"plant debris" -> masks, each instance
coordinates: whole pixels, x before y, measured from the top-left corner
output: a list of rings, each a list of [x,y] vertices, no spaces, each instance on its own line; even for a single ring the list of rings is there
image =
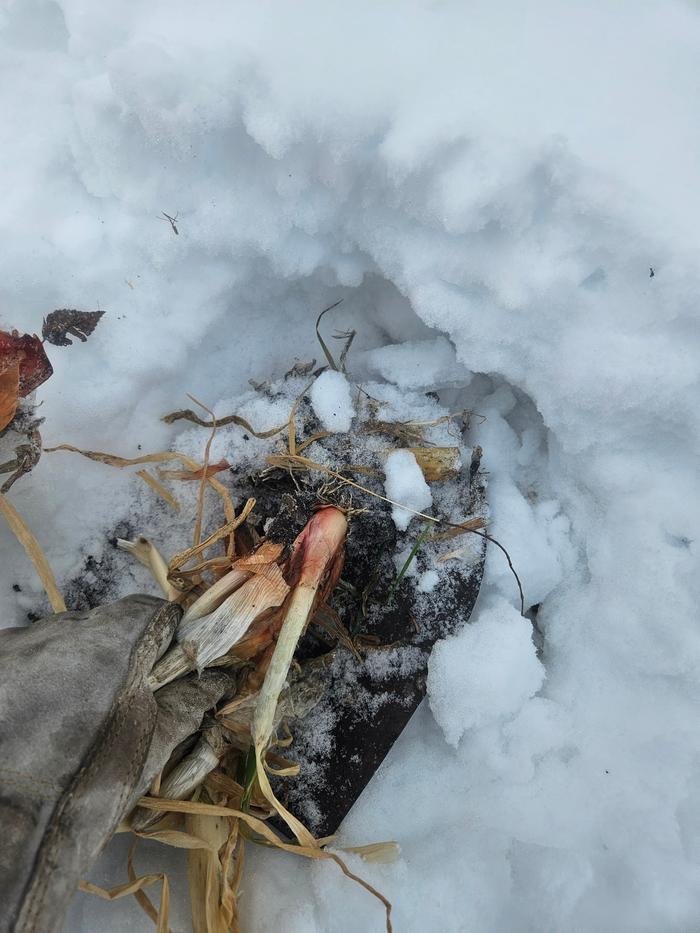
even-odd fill
[[[306,858],[329,859],[383,903],[389,931],[391,904],[329,849],[333,833],[410,718],[423,695],[431,646],[468,618],[479,588],[487,539],[483,474],[469,449],[448,440],[467,421],[465,411],[416,421],[376,421],[374,409],[355,419],[349,433],[322,432],[307,399],[308,386],[293,400],[288,421],[271,431],[257,432],[240,416],[201,418],[189,409],[171,413],[164,421],[187,420],[212,430],[201,463],[175,450],[128,458],[62,445],[50,449],[71,451],[118,468],[180,462],[185,469],[158,468],[158,481],[144,469],[138,473],[162,499],[171,495],[167,484],[183,482],[181,499],[193,510],[193,544],[168,557],[144,536],[117,542],[150,569],[160,588],[185,609],[172,645],[152,670],[149,683],[154,692],[194,670],[223,666],[235,673],[236,693],[203,721],[199,734],[177,750],[149,793],[140,799],[125,827],[141,837],[186,849],[194,933],[239,931],[238,902],[245,847],[251,843],[274,847]],[[387,437],[399,448],[410,448],[433,490],[432,512],[407,509],[426,523],[419,535],[398,531],[390,506],[404,506],[382,494]],[[284,432],[286,444],[250,445],[212,464],[208,459],[214,433],[231,423],[262,441]],[[396,857],[394,842],[347,849],[371,862]],[[168,922],[147,898],[131,866],[128,889],[158,923]],[[217,491],[225,515],[203,517],[208,488]],[[437,579],[436,597],[417,587],[413,574]],[[459,553],[444,544],[463,534],[470,539]],[[268,398],[278,399],[285,383],[270,385]],[[188,489],[188,480],[200,482],[198,490]],[[289,379],[305,375],[292,369]]]
[[[20,477],[30,472],[40,459],[42,450],[42,438],[37,426],[42,422],[38,421],[26,431],[27,443],[15,445],[15,458],[0,465],[0,475],[11,471],[11,474],[0,488],[0,493],[5,494]]]
[[[196,470],[160,470],[161,478],[182,481],[200,481],[204,476],[209,477],[217,473],[231,468],[231,464],[227,460],[223,459],[215,463],[208,464],[206,468],[202,467]]]
[[[266,439],[274,436],[282,431],[287,427],[286,423],[277,427],[261,432],[256,431],[245,418],[234,414],[215,419],[218,427],[223,427],[229,424],[235,424],[243,428],[255,437],[261,439]],[[174,411],[167,415],[163,416],[161,420],[168,424],[173,423],[178,420],[186,420],[203,427],[213,428],[213,421],[204,420],[190,409],[183,409]]]
[[[42,451],[42,441],[38,428],[43,419],[34,418],[32,402],[20,403],[52,375],[53,369],[44,349],[43,341],[35,334],[20,334],[15,329],[10,332],[0,331],[0,437],[13,430],[20,441],[14,445],[15,457],[0,464],[0,474],[11,473],[0,488],[1,493],[6,493],[18,479],[30,472],[39,461]],[[72,345],[66,334],[71,333],[85,341],[105,312],[85,312],[61,310],[53,312],[44,320],[42,332],[44,340],[59,346]]]
[[[460,453],[458,447],[407,447],[406,449],[414,454],[416,460],[427,482],[438,482],[457,476],[460,468]]]
[[[19,399],[24,398],[51,376],[53,370],[44,350],[42,342],[36,335],[25,334],[21,335],[16,331],[8,332],[0,331],[0,430],[6,428],[14,419]]]
[[[0,511],[35,567],[55,613],[66,611],[66,606],[62,595],[57,585],[56,580],[43,551],[30,529],[14,506],[0,492]]]
[[[69,334],[78,338],[81,342],[85,342],[88,336],[92,334],[105,312],[101,310],[88,312],[69,309],[62,309],[51,312],[43,321],[42,332],[43,339],[55,346],[70,346],[74,342],[67,338]]]
[[[343,299],[342,298],[321,311],[316,322],[316,332],[317,338],[331,369],[338,371],[340,370],[334,359],[328,347],[322,337],[319,328],[320,323],[325,314],[337,307],[342,303]]]

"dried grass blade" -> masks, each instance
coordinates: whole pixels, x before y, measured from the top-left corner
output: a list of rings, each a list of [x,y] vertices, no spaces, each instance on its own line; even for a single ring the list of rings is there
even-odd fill
[[[201,467],[197,470],[159,470],[160,476],[165,479],[183,481],[201,481],[204,476],[208,478],[219,472],[229,469],[231,465],[228,460],[223,459],[215,463],[210,463],[207,468]]]
[[[196,461],[181,452],[173,451],[166,451],[134,458],[125,458],[101,452],[85,450],[66,444],[62,444],[52,448],[43,448],[46,453],[65,451],[76,453],[94,461],[121,468],[148,463],[157,463],[179,461],[192,470],[197,470],[201,466]],[[226,487],[213,477],[209,477],[208,482],[218,493],[223,501],[225,513],[228,521],[233,521],[235,517],[235,510],[229,492]]]
[[[289,777],[298,776],[301,770],[300,764],[295,762],[291,762],[281,757],[268,752],[266,756],[265,766],[268,773],[276,777]],[[271,763],[275,758],[279,762],[285,762],[278,767],[273,767]]]
[[[81,880],[78,885],[79,889],[84,892],[93,894],[107,900],[112,901],[122,897],[131,895],[143,888],[162,880],[163,874],[149,874],[136,878],[132,881],[118,885],[108,889],[103,888],[88,881]]]
[[[77,453],[91,460],[119,468],[150,463],[165,462],[177,460],[185,460],[185,456],[173,451],[167,451],[144,455],[134,458],[126,458],[102,452],[85,450],[66,444],[62,444],[55,447],[43,449],[47,453],[63,451]]]
[[[316,332],[319,343],[321,346],[331,369],[338,371],[338,367],[329,349],[321,336],[319,328],[320,322],[324,315],[338,306],[343,300],[342,298],[324,309],[318,316],[316,323]]]
[[[220,859],[222,875],[222,889],[220,909],[227,933],[241,933],[238,914],[237,899],[245,856],[244,840],[239,832],[238,821],[232,819],[230,833],[225,845],[223,854]]]
[[[174,508],[179,512],[181,507],[179,502],[175,498],[160,481],[146,470],[137,470],[137,475],[159,495]]]
[[[359,855],[367,862],[379,864],[389,864],[395,862],[401,853],[398,844],[394,841],[386,841],[388,842],[375,843],[358,846],[350,846],[340,847],[340,851]]]
[[[175,601],[181,594],[179,589],[169,582],[167,564],[155,545],[146,536],[139,536],[132,541],[117,538],[117,547],[130,553],[141,563],[148,568],[168,600]]]
[[[80,881],[78,886],[81,891],[98,896],[105,900],[112,901],[127,896],[134,895],[142,908],[156,924],[157,933],[169,933],[168,921],[169,917],[169,883],[166,873],[155,873],[138,877],[134,877],[129,882],[106,889],[87,881]],[[160,906],[158,912],[143,891],[144,888],[158,882],[162,883]],[[130,874],[134,872],[132,867]]]
[[[313,381],[305,387],[296,399],[291,410],[288,422],[288,446],[290,455],[293,456],[297,453],[295,430],[295,418],[298,407],[303,397],[313,384]]]
[[[198,496],[196,519],[193,534],[193,546],[198,545],[200,541],[204,501],[204,496],[207,480],[209,461],[211,446],[217,430],[217,423],[213,411],[193,396],[188,394],[188,397],[197,404],[204,410],[212,416],[212,427],[211,434],[206,444],[199,491]]]
[[[246,419],[238,415],[234,415],[225,416],[217,420],[218,427],[223,427],[230,424],[234,424],[241,427],[258,439],[267,439],[283,431],[287,426],[286,422],[280,426],[261,432],[254,429]],[[192,410],[188,409],[175,411],[161,418],[165,423],[171,424],[178,420],[186,420],[203,427],[212,427],[212,423],[205,421],[197,416]]]
[[[34,565],[53,609],[55,613],[67,611],[65,603],[47,559],[39,543],[20,514],[4,495],[0,493],[0,511],[17,539]]]
[[[245,522],[255,505],[255,499],[248,499],[240,514],[219,528],[203,541],[183,551],[173,555],[169,564],[170,572],[178,569],[194,557],[211,547],[222,538],[228,536]]]
[[[404,443],[411,442],[421,444],[426,443],[423,431],[419,426],[413,426],[411,422],[390,422],[378,420],[370,420],[363,425],[365,432],[371,434],[385,434],[394,438],[397,442]]]
[[[210,818],[195,814],[191,814],[186,816],[186,824],[189,830],[208,841],[208,851],[199,850],[188,853],[188,875],[193,926],[193,933],[228,933],[229,927],[225,920],[222,904],[225,889],[222,863],[218,853],[226,846],[231,834],[233,819],[221,817]]]
[[[221,556],[204,560],[190,568],[179,568],[175,571],[169,571],[169,577],[186,578],[200,577],[203,572],[208,570],[221,571],[225,571],[230,568],[231,562],[229,558],[225,556]]]
[[[146,893],[142,890],[135,890],[133,894],[137,902],[142,909],[157,926],[159,923],[159,913]],[[134,841],[129,850],[127,857],[127,874],[130,882],[134,883],[137,879],[133,863],[136,847],[136,841]]]
[[[137,801],[137,805],[148,809],[189,814],[200,814],[204,816],[233,816],[252,829],[275,847],[292,854],[316,860],[329,859],[337,863],[345,875],[358,883],[381,901],[386,911],[386,925],[387,933],[392,933],[391,916],[391,903],[378,891],[358,876],[351,872],[337,854],[321,849],[316,841],[310,846],[286,843],[262,820],[242,811],[233,808],[191,801],[175,801],[162,798],[142,797]]]
[[[484,518],[477,517],[466,521],[443,532],[437,532],[424,539],[430,542],[435,542],[449,540],[484,527],[486,526],[486,522]]]
[[[222,794],[239,801],[242,799],[244,792],[244,787],[228,775],[219,770],[214,770],[208,776],[205,782],[205,786],[208,792]]]
[[[301,444],[297,445],[296,453],[299,454],[306,448],[315,442],[330,436],[332,432],[325,431],[321,431],[304,440]]]
[[[214,846],[212,842],[201,836],[193,832],[186,832],[175,830],[157,830],[133,831],[137,837],[148,840],[156,841],[175,848],[191,850],[207,850],[214,853],[218,852],[218,847]]]

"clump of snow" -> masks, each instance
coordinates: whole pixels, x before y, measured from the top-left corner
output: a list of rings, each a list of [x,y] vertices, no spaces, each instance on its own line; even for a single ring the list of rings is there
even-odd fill
[[[519,711],[525,702],[540,689],[544,680],[544,669],[536,654],[529,623],[504,599],[497,597],[482,608],[476,621],[436,646],[429,661],[428,689],[431,708],[448,741],[455,747],[466,731],[482,727],[488,723],[506,719]]]
[[[430,340],[412,341],[390,345],[369,351],[362,356],[360,363],[365,365],[371,373],[404,388],[438,387],[456,384],[464,385],[469,382],[471,375],[464,365],[458,362],[454,346],[444,337],[438,337]]]
[[[432,494],[413,453],[408,450],[401,449],[392,452],[387,456],[385,467],[385,488],[387,497],[403,505],[392,507],[392,517],[398,530],[405,532],[414,516],[408,509],[423,511],[432,505]]]
[[[349,382],[343,373],[328,369],[323,372],[315,381],[311,389],[311,400],[314,411],[326,431],[334,432],[349,432],[354,412],[354,407]]]
[[[423,572],[420,576],[417,582],[417,588],[420,593],[431,593],[437,585],[439,581],[439,575],[437,571],[433,569],[430,569]]]

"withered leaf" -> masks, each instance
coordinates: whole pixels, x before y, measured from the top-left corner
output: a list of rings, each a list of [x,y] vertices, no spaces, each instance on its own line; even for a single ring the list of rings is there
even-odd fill
[[[19,396],[25,397],[42,384],[53,374],[53,368],[44,350],[42,342],[36,335],[25,334],[16,339],[24,354],[20,360],[19,383]]]
[[[42,341],[35,335],[26,334],[20,335],[17,330],[10,332],[0,331],[0,374],[12,370],[19,364],[19,376],[18,393],[22,398],[27,395],[50,377],[53,371],[50,363],[44,351]]]
[[[196,470],[160,470],[159,472],[162,478],[185,481],[200,481],[203,477],[205,473],[205,468],[202,467]],[[223,459],[218,462],[208,464],[206,468],[206,475],[207,477],[215,475],[217,473],[230,468],[232,466],[227,460]]]
[[[16,411],[18,398],[19,374],[19,364],[15,362],[14,366],[8,368],[0,373],[0,432],[14,419]]]
[[[88,336],[93,332],[104,313],[102,310],[98,311],[85,312],[77,310],[65,309],[60,309],[50,313],[43,322],[42,333],[45,340],[56,346],[69,346],[74,342],[68,338],[68,334],[77,337],[80,341],[85,342]]]

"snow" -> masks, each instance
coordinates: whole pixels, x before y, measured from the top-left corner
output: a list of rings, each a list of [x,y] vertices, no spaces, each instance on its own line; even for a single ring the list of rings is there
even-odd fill
[[[414,517],[413,512],[423,512],[432,505],[432,494],[413,453],[408,450],[395,450],[387,456],[385,464],[385,489],[387,497],[395,502],[401,502],[402,506],[392,506],[393,520],[398,530],[405,531]]]
[[[455,347],[444,337],[438,337],[430,340],[412,341],[390,345],[369,351],[363,356],[362,361],[372,375],[378,376],[407,388],[429,387],[434,388],[453,385],[463,385],[471,378],[467,369],[457,361]]]
[[[478,619],[454,636],[439,643],[430,657],[428,687],[431,708],[448,741],[456,747],[465,732],[508,719],[521,711],[525,705],[541,688],[544,678],[544,669],[536,654],[529,626],[509,603],[499,596],[490,601],[484,600]]]
[[[420,593],[431,593],[435,588],[439,580],[439,575],[436,570],[430,569],[422,573],[417,583],[417,588]]]
[[[161,423],[166,411],[193,406],[188,391],[223,415],[239,410],[259,431],[286,421],[287,399],[266,410],[248,388],[320,355],[313,328],[320,309],[344,299],[320,324],[327,343],[336,331],[358,330],[347,364],[352,381],[389,404],[398,419],[431,417],[403,400],[408,388],[438,389],[445,408],[473,410],[471,440],[483,446],[492,515],[489,531],[507,546],[542,635],[542,673],[517,608],[517,590],[502,553],[492,546],[474,626],[438,649],[431,671],[431,695],[343,826],[341,843],[399,840],[400,863],[356,869],[394,901],[395,929],[535,933],[546,930],[672,933],[693,929],[700,911],[700,739],[696,726],[700,676],[697,465],[700,448],[697,191],[700,186],[700,9],[691,1],[502,3],[266,4],[204,0],[196,9],[165,3],[15,0],[0,10],[0,132],[5,196],[0,204],[0,304],[4,324],[38,333],[43,315],[58,307],[108,310],[89,342],[50,350],[55,375],[39,390],[45,444],[64,442],[131,456],[185,442],[201,457],[204,432]],[[54,452],[12,490],[11,500],[33,526],[62,584],[110,549],[107,540],[126,511],[145,512],[153,494],[126,472]],[[243,927],[256,933],[279,928],[336,933],[382,928],[381,909],[331,867],[250,849]],[[0,528],[3,563],[0,604],[4,625],[46,608],[33,572],[8,532]],[[109,905],[80,896],[66,930],[149,929],[131,898]],[[212,459],[258,449],[256,439],[234,425],[212,445]],[[102,885],[125,881],[123,838],[91,876]],[[179,855],[148,846],[137,870],[177,870]],[[123,591],[150,586],[144,569],[121,563]],[[476,648],[483,659],[483,679],[473,668]],[[187,928],[182,905],[172,927]],[[161,211],[177,217],[177,236]]]
[[[319,375],[312,385],[310,396],[313,408],[322,425],[324,430],[334,432],[349,432],[354,412],[354,407],[348,381],[343,373],[328,369]]]

